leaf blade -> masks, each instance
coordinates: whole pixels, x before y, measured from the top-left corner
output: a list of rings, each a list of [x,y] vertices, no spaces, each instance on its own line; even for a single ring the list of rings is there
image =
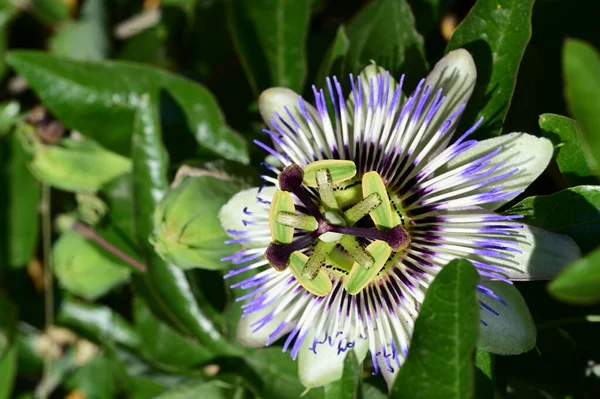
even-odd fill
[[[563,48],[563,67],[565,83],[565,96],[572,114],[581,125],[584,136],[584,142],[588,143],[589,149],[584,146],[584,152],[587,148],[593,168],[599,174],[600,160],[600,118],[598,114],[600,107],[600,55],[597,50],[584,42],[576,40],[567,40]]]
[[[14,132],[4,137],[0,137],[0,184],[6,194],[0,196],[0,253],[1,262],[9,267],[25,267],[33,257],[39,231],[37,207],[41,197],[39,184],[31,173],[28,167],[29,158]]]
[[[474,361],[473,356],[477,341],[479,326],[479,311],[476,296],[476,289],[479,279],[478,271],[467,261],[462,259],[452,261],[442,269],[429,288],[416,322],[409,353],[405,363],[401,368],[392,390],[392,398],[426,398],[433,397],[456,398],[469,398],[473,391],[474,379]]]
[[[548,286],[548,290],[553,296],[562,301],[569,303],[581,305],[589,305],[600,302],[600,247],[583,258],[570,265],[557,276]]]
[[[67,126],[93,138],[108,149],[124,155],[129,153],[137,108],[144,95],[149,93],[154,99],[164,92],[172,97],[184,112],[188,128],[200,145],[228,159],[244,163],[248,163],[248,147],[245,139],[228,126],[214,96],[201,85],[159,69],[127,62],[107,61],[100,63],[71,61],[32,51],[12,51],[7,56],[8,63],[27,80],[50,111]]]
[[[167,156],[161,141],[161,135],[156,106],[149,95],[145,95],[140,103],[132,143],[132,157],[135,177],[134,182],[135,223],[138,242],[144,251],[149,271],[142,276],[133,278],[134,284],[140,293],[145,296],[155,312],[158,308],[164,316],[180,330],[195,337],[201,342],[214,349],[216,353],[231,354],[233,350],[224,340],[219,329],[204,310],[197,303],[184,272],[175,266],[164,262],[155,253],[148,239],[153,230],[153,211],[168,188],[166,177],[167,169]]]
[[[373,60],[382,67],[390,71],[392,76],[399,76],[402,72],[411,71],[410,76],[407,75],[407,81],[411,86],[424,76],[427,69],[424,53],[424,39],[416,30],[414,16],[406,0],[384,0],[379,2],[372,2],[362,9],[347,27],[347,36],[352,45],[349,49],[344,64],[344,74],[352,73],[357,74]]]
[[[488,136],[499,135],[511,101],[522,56],[531,36],[531,18],[534,0],[478,0],[467,16],[455,30],[446,49],[447,52],[460,48],[465,48],[471,53],[477,66],[479,76],[468,108],[462,118],[463,122],[459,130],[466,131],[465,123],[471,124],[483,116],[484,120],[478,131],[478,135],[484,134]]]
[[[239,54],[255,94],[270,87],[281,86],[300,92],[303,86],[306,74],[307,66],[305,51],[305,41],[309,20],[310,2],[306,1],[282,0],[256,0],[252,2],[241,0],[234,0],[229,2],[228,10],[229,18],[229,27]]]
[[[344,371],[341,379],[329,384],[324,387],[324,399],[355,399],[359,397],[358,395],[362,388],[362,378],[361,374],[362,370],[362,366],[358,361],[356,357],[355,351],[349,351],[344,361]]]
[[[563,190],[553,194],[528,197],[513,206],[505,213],[524,215],[526,223],[553,232],[568,235],[575,241],[584,253],[593,249],[598,245],[596,238],[600,232],[600,186],[579,186]]]
[[[573,185],[582,184],[588,181],[587,177],[594,176],[591,168],[586,160],[586,155],[582,149],[583,139],[582,134],[577,124],[574,120],[560,115],[550,114],[544,114],[539,117],[539,125],[543,134],[553,142],[557,151],[556,160],[560,170],[569,185]]]

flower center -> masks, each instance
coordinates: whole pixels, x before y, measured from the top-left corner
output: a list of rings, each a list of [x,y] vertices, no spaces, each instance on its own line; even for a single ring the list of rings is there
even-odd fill
[[[331,274],[341,278],[347,293],[356,295],[380,274],[387,261],[409,246],[410,236],[402,225],[403,219],[396,203],[391,201],[381,176],[376,172],[368,172],[358,179],[356,164],[347,160],[325,160],[311,163],[303,169],[294,164],[285,168],[278,176],[280,190],[275,193],[270,208],[269,221],[272,240],[264,255],[273,268],[281,272],[289,267],[298,282],[311,293],[322,297],[332,290]],[[292,193],[301,202],[295,205]]]

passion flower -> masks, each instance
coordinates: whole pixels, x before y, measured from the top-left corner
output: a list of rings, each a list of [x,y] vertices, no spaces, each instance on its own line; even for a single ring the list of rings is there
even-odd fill
[[[273,144],[256,142],[282,166],[265,165],[268,171],[263,177],[268,186],[239,192],[220,210],[221,221],[234,241],[245,249],[223,259],[239,266],[225,277],[247,272],[250,276],[232,286],[248,291],[237,299],[242,302],[243,314],[237,333],[240,342],[253,347],[268,345],[286,336],[282,348],[298,359],[300,380],[310,388],[341,378],[345,353],[354,349],[361,360],[369,350],[374,368],[390,385],[407,355],[414,323],[429,285],[440,270],[453,259],[466,258],[477,268],[482,280],[477,289],[481,311],[481,348],[495,353],[514,354],[531,349],[535,342],[535,328],[525,303],[510,281],[548,278],[580,255],[577,247],[570,238],[536,229],[520,222],[517,217],[493,212],[517,196],[545,170],[554,150],[549,140],[522,133],[513,133],[479,142],[469,137],[482,121],[478,119],[472,128],[454,138],[457,123],[472,92],[476,78],[475,64],[467,50],[457,50],[444,57],[408,98],[403,95],[403,76],[398,83],[387,72],[371,64],[359,77],[350,76],[351,94],[346,101],[338,78],[327,79],[329,94],[313,87],[316,108],[285,87],[266,90],[258,101]]]

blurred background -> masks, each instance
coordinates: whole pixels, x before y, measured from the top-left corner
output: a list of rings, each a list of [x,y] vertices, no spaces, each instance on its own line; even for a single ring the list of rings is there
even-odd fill
[[[264,134],[256,103],[259,93],[270,86],[287,86],[312,98],[312,83],[321,86],[327,73],[346,74],[354,70],[331,57],[332,49],[356,46],[362,36],[384,48],[392,40],[388,21],[374,9],[375,0],[282,0],[288,13],[276,16],[270,0],[0,0],[0,357],[0,398],[146,398],[150,397],[245,398],[297,398],[305,390],[297,380],[296,364],[277,348],[258,351],[239,348],[234,339],[235,311],[231,305],[232,293],[222,279],[223,270],[197,269],[151,276],[145,275],[144,244],[135,243],[134,213],[152,221],[153,204],[134,210],[132,188],[147,177],[132,177],[128,153],[130,137],[120,138],[134,126],[126,108],[129,101],[143,101],[143,96],[129,99],[125,85],[160,85],[156,117],[169,160],[164,169],[170,183],[182,163],[237,176],[229,194],[256,183],[265,152],[250,142]],[[537,348],[520,356],[494,358],[495,389],[505,398],[600,398],[600,323],[600,307],[575,307],[560,303],[548,295],[543,282],[519,284],[539,329]],[[520,65],[514,91],[502,132],[521,131],[540,136],[539,115],[546,113],[569,115],[564,99],[560,52],[565,38],[579,38],[599,48],[598,3],[590,0],[537,0],[531,16],[532,35]],[[364,66],[371,58],[398,74],[407,73],[408,93],[444,53],[454,31],[476,2],[467,0],[407,0],[403,13],[412,13],[417,37],[406,37],[424,48],[422,55],[395,59],[365,50],[355,60]],[[150,73],[145,69],[79,69],[55,59],[77,61],[123,61],[157,69]],[[83,133],[113,152],[106,154],[89,142],[73,159],[51,148]],[[550,194],[568,186],[554,167],[528,190],[537,194]],[[366,399],[387,397],[385,384],[366,367],[361,395]],[[216,145],[201,145],[190,121],[207,117],[215,128]],[[283,73],[267,49],[280,39],[285,42],[287,62]],[[202,97],[204,114],[195,117],[192,102]],[[106,176],[84,173],[71,183],[77,170],[105,170]],[[110,112],[94,111],[101,102],[110,103]],[[323,389],[315,389],[304,397],[323,397]],[[516,25],[501,41],[527,27]],[[470,104],[466,115],[475,115],[477,104]],[[19,50],[34,50],[49,55],[44,57]],[[45,169],[55,161],[65,169]],[[600,228],[586,232],[598,239]],[[55,71],[45,75],[36,65]],[[482,20],[480,24],[495,24],[503,21]],[[578,185],[596,181],[582,177]],[[117,249],[107,251],[106,241]],[[52,260],[54,275],[47,270]]]

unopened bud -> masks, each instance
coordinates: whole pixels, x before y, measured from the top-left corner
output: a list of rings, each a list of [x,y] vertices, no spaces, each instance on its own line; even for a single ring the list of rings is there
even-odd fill
[[[167,193],[156,208],[154,218],[154,234],[150,239],[157,253],[165,260],[185,269],[194,268],[199,268],[215,270],[223,268],[226,264],[219,260],[230,254],[232,249],[224,243],[228,237],[221,225],[218,218],[219,209],[236,193],[240,190],[240,183],[225,178],[221,175],[184,176],[179,184]]]

